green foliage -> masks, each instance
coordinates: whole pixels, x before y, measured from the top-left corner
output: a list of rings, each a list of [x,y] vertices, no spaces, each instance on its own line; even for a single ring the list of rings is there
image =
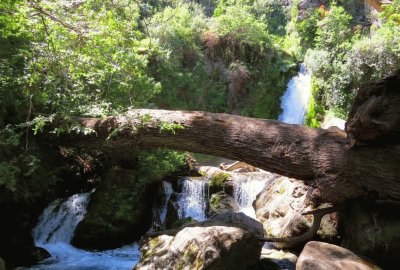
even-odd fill
[[[314,50],[310,50],[306,53],[305,60],[308,67],[310,67],[313,72],[314,79],[313,83],[319,90],[322,97],[319,99],[324,107],[330,108],[337,113],[337,117],[346,118],[353,98],[356,92],[351,87],[352,79],[351,79],[349,67],[346,63],[346,59],[337,55],[334,51],[320,50]]]
[[[314,45],[315,40],[317,35],[318,23],[321,19],[323,15],[322,16],[321,12],[324,12],[319,9],[316,9],[310,16],[303,20],[297,23],[296,24],[296,30],[298,33],[301,40],[300,45],[301,43],[301,50],[302,52],[306,52],[306,50],[312,48]]]
[[[289,7],[282,4],[282,0],[257,0],[252,2],[251,9],[251,13],[255,14],[259,19],[267,21],[267,30],[269,34],[278,36],[283,37],[286,35],[286,26],[288,23],[289,16],[288,15],[289,11]]]
[[[317,23],[315,42],[317,48],[320,49],[334,50],[337,53],[347,49],[351,46],[350,40],[351,42],[352,33],[350,25],[352,19],[351,15],[347,13],[343,7],[333,4],[325,17]]]
[[[379,79],[389,75],[400,68],[400,0],[395,0],[392,5],[385,6],[384,11],[380,16],[384,23],[380,27],[375,29],[370,36],[366,36],[355,42],[351,50],[348,54],[348,65],[351,66],[351,75],[356,86],[357,87],[369,81]]]
[[[348,54],[348,65],[351,66],[351,75],[354,81],[358,86],[366,82],[379,79],[389,75],[400,68],[400,37],[399,33],[394,36],[386,36],[380,32],[379,32],[370,37],[366,37],[355,43],[352,49]]]
[[[398,0],[394,0],[392,4],[389,4],[383,5],[384,12],[379,17],[385,21],[385,27],[390,28],[394,27],[394,30],[400,26],[400,1]]]
[[[33,94],[50,111],[63,111],[67,113],[73,113],[99,115],[105,109],[121,110],[123,107],[147,104],[150,98],[156,93],[160,91],[160,85],[147,75],[147,55],[140,52],[147,43],[139,29],[139,8],[137,4],[126,1],[121,1],[114,3],[92,0],[79,5],[72,9],[66,2],[38,3],[20,6],[19,12],[25,15],[25,21],[18,22],[22,33],[31,33],[30,38],[29,59],[24,68],[23,84],[27,87],[34,90]]]
[[[320,89],[316,86],[315,82],[314,84],[315,78],[312,84],[312,91],[310,99],[308,104],[307,113],[305,119],[305,125],[311,127],[316,128],[320,128],[321,126],[321,120],[324,115],[325,115],[325,111],[320,99],[322,97],[318,94],[320,94]]]
[[[230,177],[230,175],[226,173],[222,172],[218,172],[220,173],[215,173],[211,175],[210,179],[210,183],[209,184],[210,188],[220,188],[222,187],[224,182],[228,180]]]
[[[216,62],[222,62],[230,69],[227,77],[228,85],[228,95],[230,111],[234,109],[247,116],[267,118],[276,118],[280,111],[279,98],[283,93],[286,87],[289,72],[290,68],[294,66],[292,58],[284,52],[277,48],[267,30],[267,25],[266,18],[252,13],[254,10],[250,3],[241,2],[230,6],[226,5],[220,15],[215,18],[215,25],[205,38],[208,49],[208,55]]]
[[[346,118],[353,99],[358,89],[364,84],[384,77],[399,69],[400,65],[400,28],[398,19],[399,1],[395,1],[392,5],[386,7],[384,12],[380,16],[383,21],[382,25],[373,25],[370,35],[362,36],[363,32],[360,25],[352,26],[351,16],[346,13],[342,7],[334,5],[331,7],[325,18],[318,22],[315,41],[315,49],[308,50],[304,59],[313,71],[314,81],[315,87],[319,89],[319,104],[332,111],[339,117]]]
[[[39,132],[43,131],[43,129],[45,125],[48,120],[47,118],[42,116],[37,116],[39,117],[35,117],[33,123],[34,121],[34,128],[33,126],[34,135],[35,135]]]
[[[0,187],[4,186],[4,187],[13,192],[17,191],[17,183],[20,171],[18,167],[13,165],[6,162],[0,162]]]
[[[21,1],[4,0],[0,4],[0,129],[7,124],[11,123],[14,124],[23,121],[28,108],[26,99],[23,92],[27,90],[23,82],[23,72],[26,57],[30,55],[27,53],[29,42],[30,34],[23,31],[22,25],[25,20],[18,10],[18,6]]]
[[[185,164],[185,160],[186,154],[174,151],[159,149],[160,150],[148,151],[141,151],[139,154],[139,180],[145,183],[152,183],[157,182],[161,180],[168,175],[176,171],[180,168]]]
[[[196,220],[191,217],[186,217],[188,218],[185,218],[177,220],[172,224],[171,229],[179,228],[183,226],[184,225],[189,224],[193,224],[197,222]]]
[[[249,12],[246,8],[237,6],[229,6],[225,8],[224,13],[219,16],[215,18],[216,25],[215,32],[220,36],[234,35],[234,38],[241,41],[243,44],[247,44],[251,46],[263,46],[265,43],[270,42],[266,29],[266,25]]]
[[[4,129],[0,129],[0,145],[10,145],[15,146],[19,145],[21,136],[21,134],[15,130],[13,126],[9,124]]]
[[[177,129],[184,129],[184,128],[181,124],[165,122],[162,122],[161,125],[160,129],[160,133],[164,132],[169,132],[173,134],[175,134]]]
[[[205,17],[199,5],[192,3],[181,3],[175,7],[168,7],[155,14],[151,19],[149,25],[149,31],[154,38],[152,43],[157,45],[159,49],[152,51],[150,73],[162,83],[162,91],[155,100],[156,104],[161,108],[178,109],[203,110],[215,112],[225,112],[226,102],[224,87],[225,81],[216,74],[209,74],[205,67],[204,55],[202,42],[203,34],[208,28],[208,21]]]

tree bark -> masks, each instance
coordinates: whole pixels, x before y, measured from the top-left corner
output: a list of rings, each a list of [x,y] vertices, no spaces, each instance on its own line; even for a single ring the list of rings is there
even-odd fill
[[[269,171],[307,181],[319,188],[323,200],[338,203],[354,197],[373,193],[381,198],[400,199],[400,146],[374,146],[350,148],[346,141],[346,133],[336,130],[313,129],[304,126],[287,124],[273,120],[263,120],[232,115],[201,112],[154,110],[140,109],[131,111],[123,116],[115,116],[104,119],[96,118],[77,118],[80,125],[94,130],[95,134],[86,135],[69,133],[60,136],[50,135],[52,141],[60,145],[102,150],[117,155],[123,152],[133,151],[138,148],[166,147],[172,149],[208,154],[242,161]],[[56,121],[48,128],[52,129],[61,123]]]

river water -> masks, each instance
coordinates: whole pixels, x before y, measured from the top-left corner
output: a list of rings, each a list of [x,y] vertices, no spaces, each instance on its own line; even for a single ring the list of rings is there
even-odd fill
[[[91,193],[74,194],[65,200],[57,200],[53,202],[44,210],[39,219],[38,225],[34,228],[32,233],[36,246],[43,247],[51,254],[51,258],[47,259],[36,265],[26,269],[49,270],[123,270],[132,269],[140,258],[140,254],[137,243],[117,249],[98,252],[87,251],[73,247],[70,243],[73,237],[76,226],[82,220],[86,214],[86,208],[89,201]]]
[[[24,269],[50,270],[124,270],[132,269],[141,257],[136,243],[116,249],[97,252],[78,249],[70,245],[76,226],[86,216],[86,207],[89,202],[91,193],[83,193],[74,195],[64,200],[57,200],[51,203],[43,212],[37,225],[33,230],[32,234],[36,245],[44,248],[50,253],[51,257],[32,267]],[[302,63],[298,75],[292,78],[282,99],[282,113],[278,119],[284,122],[292,124],[303,124],[308,102],[311,92],[311,74]],[[179,212],[180,218],[191,217],[199,221],[206,220],[206,209],[209,198],[207,177],[184,177],[182,181],[182,193],[178,196]],[[231,173],[235,179],[233,197],[239,206],[238,210],[255,219],[255,214],[252,204],[258,194],[273,178],[271,174],[259,174],[251,173],[247,174]],[[166,216],[168,200],[173,192],[172,185],[167,182],[162,182],[165,194],[165,200],[159,211],[161,221],[164,225]]]

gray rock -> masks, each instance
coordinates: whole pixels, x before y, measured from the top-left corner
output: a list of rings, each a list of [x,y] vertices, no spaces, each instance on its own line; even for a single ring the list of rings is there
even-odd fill
[[[313,223],[313,219],[311,215],[301,215],[304,213],[313,210],[317,207],[326,207],[312,203],[307,201],[307,195],[310,188],[302,181],[285,177],[279,177],[270,185],[263,190],[257,197],[253,206],[256,211],[256,218],[262,223],[268,237],[279,238],[284,238],[298,236],[303,234],[309,230]],[[324,239],[334,239],[337,234],[337,221],[334,215],[325,215],[322,219],[320,228],[317,234]]]
[[[238,211],[239,207],[235,201],[232,197],[223,192],[219,192],[211,195],[210,202],[209,216],[214,216],[212,215],[220,214],[233,211]]]
[[[322,242],[310,241],[312,242],[307,243],[300,255],[297,261],[296,266],[296,270],[338,270],[342,269],[355,270],[375,270],[382,269],[370,262],[365,259],[361,258],[352,252],[348,250],[338,246]]]

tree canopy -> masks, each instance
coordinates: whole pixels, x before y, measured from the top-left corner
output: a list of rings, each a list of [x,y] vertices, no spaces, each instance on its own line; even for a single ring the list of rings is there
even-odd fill
[[[18,145],[20,152],[30,157],[20,164],[21,156],[10,158],[0,157],[0,170],[8,177],[1,178],[0,184],[12,190],[14,180],[36,166],[35,150],[29,151],[27,132],[38,133],[56,114],[67,119],[77,116],[104,117],[121,113],[133,108],[179,109],[231,113],[252,117],[276,119],[280,112],[280,99],[291,76],[295,74],[298,61],[305,61],[313,73],[313,93],[306,120],[309,126],[318,127],[324,115],[332,113],[345,118],[355,95],[364,84],[387,76],[400,68],[400,0],[385,6],[379,15],[371,14],[375,19],[368,18],[358,10],[357,1],[326,1],[326,5],[319,6],[302,4],[298,0],[288,1],[287,5],[278,0],[162,1],[119,0],[115,1],[85,0],[73,1],[39,0],[3,0],[0,4],[0,144],[5,145]],[[52,132],[91,132],[81,127],[72,125],[62,130]]]

